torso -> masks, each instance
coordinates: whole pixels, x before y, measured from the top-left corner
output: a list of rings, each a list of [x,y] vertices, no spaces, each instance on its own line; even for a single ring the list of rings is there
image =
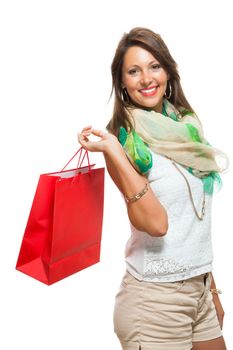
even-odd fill
[[[133,275],[140,280],[149,281],[161,281],[159,282],[174,281],[190,278],[195,276],[212,270],[212,263],[213,257],[211,239],[211,214],[212,196],[205,193],[206,201],[206,207],[204,219],[200,221],[196,216],[190,198],[187,185],[183,177],[168,158],[153,152],[153,166],[147,174],[147,178],[154,193],[166,210],[168,214],[169,226],[167,234],[162,237],[152,237],[148,234],[138,230],[131,225],[131,236],[126,245],[125,257],[128,271]],[[191,174],[187,169],[176,163],[188,180],[190,185],[196,209],[199,213],[201,212],[203,196],[203,184],[201,179]]]

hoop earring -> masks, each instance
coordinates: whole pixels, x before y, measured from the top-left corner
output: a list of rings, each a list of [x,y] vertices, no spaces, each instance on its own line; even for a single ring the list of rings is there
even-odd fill
[[[130,103],[130,99],[128,94],[126,88],[123,88],[121,94],[121,98],[123,103],[131,104]]]
[[[169,95],[168,97],[165,90],[165,92],[164,97],[165,95],[166,99],[170,99],[170,98],[172,94],[172,89],[171,84],[169,79],[168,81],[169,91]]]

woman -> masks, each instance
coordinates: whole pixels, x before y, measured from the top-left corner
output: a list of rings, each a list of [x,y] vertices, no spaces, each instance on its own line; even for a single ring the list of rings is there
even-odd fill
[[[108,133],[86,126],[78,136],[79,143],[88,151],[103,152],[109,174],[124,197],[131,226],[131,236],[126,245],[125,257],[127,269],[116,297],[114,316],[114,328],[124,350],[164,350],[222,350],[226,349],[221,331],[224,313],[212,274],[211,217],[211,203],[215,184],[221,185],[220,172],[227,168],[227,164],[221,168],[216,159],[220,156],[227,162],[226,155],[212,146],[205,140],[200,122],[183,93],[176,64],[167,47],[159,35],[146,28],[134,28],[120,40],[112,64],[113,89],[115,93],[115,100],[113,116],[107,126]],[[99,136],[101,141],[92,142],[87,137],[92,134]]]

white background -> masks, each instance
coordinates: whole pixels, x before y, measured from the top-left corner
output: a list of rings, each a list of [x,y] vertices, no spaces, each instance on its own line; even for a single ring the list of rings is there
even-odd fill
[[[106,171],[104,220],[102,241],[101,262],[49,287],[15,270],[18,253],[38,179],[41,173],[60,170],[79,146],[76,135],[85,126],[91,124],[96,128],[104,130],[111,116],[112,102],[108,103],[111,87],[110,67],[116,46],[123,33],[136,26],[145,26],[160,34],[168,46],[179,67],[182,85],[189,101],[198,114],[203,124],[206,138],[216,147],[224,150],[232,160],[232,61],[232,19],[229,1],[149,1],[62,1],[42,0],[1,1],[0,9],[1,87],[0,95],[1,121],[0,135],[1,165],[0,195],[1,205],[1,246],[0,263],[1,268],[0,307],[1,326],[0,347],[5,350],[78,349],[121,349],[113,330],[112,316],[114,301],[124,270],[124,247],[129,235],[128,219],[123,199]],[[232,200],[232,169],[222,175],[223,188],[215,197],[213,211],[214,274],[218,287],[224,291],[221,298],[225,313],[224,335],[230,350],[233,343],[231,331],[233,320],[232,293],[232,221],[230,207]],[[105,166],[102,153],[91,153],[89,158],[99,166]]]

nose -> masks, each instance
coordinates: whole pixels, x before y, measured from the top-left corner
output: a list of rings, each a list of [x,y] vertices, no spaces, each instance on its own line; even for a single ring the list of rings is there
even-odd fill
[[[141,78],[141,82],[142,86],[149,86],[151,83],[153,79],[150,72],[146,71],[143,71],[142,74]]]

